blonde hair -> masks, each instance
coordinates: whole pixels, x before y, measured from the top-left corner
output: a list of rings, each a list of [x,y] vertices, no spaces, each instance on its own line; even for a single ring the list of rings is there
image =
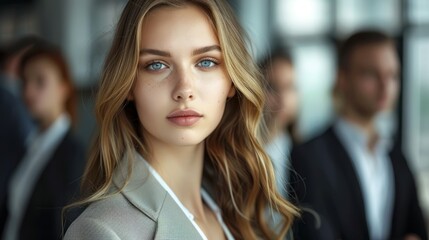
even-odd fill
[[[221,0],[131,0],[126,5],[119,21],[111,48],[106,60],[95,107],[99,130],[84,175],[82,185],[84,199],[70,206],[83,205],[108,197],[111,189],[114,170],[124,155],[129,154],[138,149],[145,157],[150,153],[140,132],[140,125],[134,104],[126,99],[131,90],[136,77],[139,54],[140,30],[145,17],[148,12],[159,6],[171,6],[178,7],[188,4],[193,4],[201,8],[211,21],[219,40],[227,72],[236,90],[236,95],[228,101],[223,117],[219,125],[206,140],[206,158],[204,168],[204,180],[216,194],[214,198],[221,208],[225,223],[236,239],[280,239],[285,236],[294,218],[298,213],[297,209],[287,201],[283,199],[276,190],[272,166],[259,141],[261,121],[261,114],[264,102],[264,93],[260,74],[258,69],[245,46],[244,34],[227,3]],[[265,219],[267,206],[280,214],[283,220],[279,229],[272,230]],[[132,162],[128,160],[129,171],[132,171]]]

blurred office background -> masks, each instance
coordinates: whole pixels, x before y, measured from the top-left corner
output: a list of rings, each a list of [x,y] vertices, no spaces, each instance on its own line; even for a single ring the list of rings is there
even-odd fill
[[[409,163],[415,174],[426,216],[429,220],[429,0],[240,0],[229,0],[252,40],[251,46],[256,59],[265,54],[274,42],[283,44],[290,48],[296,67],[297,81],[301,104],[299,125],[305,140],[321,131],[334,115],[331,97],[331,90],[335,77],[336,49],[337,43],[356,30],[367,27],[380,29],[394,36],[398,42],[398,49],[402,64],[402,92],[393,123],[399,128],[399,137],[402,141],[403,149],[409,159]],[[88,145],[95,128],[93,113],[94,96],[101,67],[112,37],[117,19],[126,1],[122,0],[0,0],[0,44],[6,43],[24,35],[33,34],[40,36],[62,47],[65,53],[72,70],[75,82],[79,90],[79,118],[77,133],[81,140]]]

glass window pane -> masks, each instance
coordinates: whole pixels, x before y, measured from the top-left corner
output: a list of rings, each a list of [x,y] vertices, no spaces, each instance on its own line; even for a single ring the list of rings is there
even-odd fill
[[[404,94],[405,99],[404,120],[406,124],[404,131],[404,135],[408,138],[405,142],[410,144],[407,149],[414,162],[414,165],[418,168],[424,167],[429,168],[429,159],[424,156],[429,156],[429,73],[429,69],[427,66],[427,56],[429,56],[429,31],[426,33],[418,32],[412,33],[406,37],[405,65]]]
[[[429,53],[429,30],[425,32],[412,32],[405,36],[405,64],[404,69],[405,73],[404,86],[404,107],[403,111],[404,121],[404,127],[403,131],[404,135],[405,150],[410,159],[410,164],[414,171],[420,187],[420,193],[423,207],[426,211],[426,216],[429,216],[429,188],[425,187],[429,185],[429,102],[429,69],[427,65]]]
[[[94,12],[91,17],[91,54],[90,83],[92,84],[99,80],[100,72],[113,37],[116,25],[119,19],[121,13],[125,5],[126,1],[106,1],[102,4],[93,4]]]
[[[305,140],[309,139],[323,129],[332,117],[332,106],[331,91],[335,73],[335,61],[334,48],[328,43],[319,41],[314,43],[306,43],[293,46],[292,53],[294,60],[296,75],[296,83],[300,101],[299,126],[300,132]]]
[[[330,28],[330,22],[329,1],[311,0],[277,0],[274,5],[275,9],[275,24],[277,29],[284,34],[297,36],[302,35],[321,34],[328,32]]]
[[[401,21],[401,0],[379,0],[375,1],[371,0],[341,0],[337,2],[337,11],[336,15],[337,31],[338,35],[347,35],[361,28],[372,27],[381,28],[390,33],[395,33],[400,29]]]
[[[408,3],[408,10],[409,21],[414,24],[416,24],[429,23],[429,1],[425,0],[409,0]]]

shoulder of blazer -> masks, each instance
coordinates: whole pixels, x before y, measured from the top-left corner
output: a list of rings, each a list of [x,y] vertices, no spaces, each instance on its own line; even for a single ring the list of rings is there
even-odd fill
[[[156,181],[140,158],[138,154],[133,154],[128,156],[124,156],[121,160],[113,175],[113,185],[110,192],[112,195],[98,201],[91,203],[75,221],[68,228],[64,239],[153,239],[155,235],[157,226],[157,222],[162,210],[167,193]],[[129,169],[132,169],[130,176],[128,176]]]
[[[123,158],[116,169],[113,176],[114,187],[112,187],[112,195],[106,198],[90,204],[67,231],[65,239],[201,239],[200,235],[179,206],[149,171],[144,159],[136,152]],[[128,175],[130,168],[132,170],[129,176]]]
[[[291,152],[291,157],[292,165],[304,165],[304,167],[308,167],[310,163],[314,165],[320,162],[318,159],[325,157],[326,154],[322,154],[329,149],[326,148],[336,139],[336,137],[332,127],[328,127],[325,131],[313,138],[301,144],[294,146]]]
[[[145,161],[137,152],[124,156],[114,173],[113,181],[117,189],[121,189],[121,194],[133,205],[153,220],[156,221],[159,215],[166,197],[168,195],[167,191],[163,188],[149,171],[144,161]]]

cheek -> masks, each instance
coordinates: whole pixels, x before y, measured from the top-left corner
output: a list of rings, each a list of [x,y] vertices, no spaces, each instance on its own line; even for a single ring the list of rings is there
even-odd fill
[[[223,79],[222,80],[214,81],[211,82],[207,81],[202,81],[202,82],[197,85],[199,85],[196,91],[198,91],[197,96],[197,98],[201,98],[201,102],[206,103],[210,105],[221,107],[223,106],[224,107],[228,96],[229,90],[230,92],[231,83]]]
[[[398,81],[394,80],[389,84],[388,90],[389,94],[392,98],[396,98],[399,93],[399,85]]]
[[[364,93],[371,93],[376,91],[377,89],[377,84],[375,80],[367,79],[362,79],[362,80],[358,87]]]
[[[159,118],[163,118],[169,108],[170,95],[165,86],[160,85],[155,83],[144,83],[140,81],[136,83],[132,92],[136,108],[140,121],[144,128],[148,129],[150,124],[150,126],[155,125],[159,122]]]
[[[49,97],[49,93],[46,88],[46,86],[41,87],[39,86],[34,86],[32,90],[31,98],[30,100],[35,102],[36,104],[41,105],[45,105]]]
[[[33,116],[38,117],[39,117],[47,113],[53,107],[51,107],[54,103],[57,100],[53,98],[50,99],[48,95],[45,88],[41,88],[36,86],[32,86],[27,89],[25,94],[26,96],[26,103],[30,112],[31,112]]]
[[[291,92],[291,93],[287,95],[285,103],[285,105],[288,111],[293,112],[295,112],[297,110],[298,102],[297,94]]]
[[[141,83],[143,84],[136,84],[136,85],[133,91],[134,100],[139,114],[150,115],[150,112],[154,111],[155,107],[153,107],[159,105],[161,101],[162,103],[163,98],[161,94],[158,90],[157,88],[153,87],[153,85],[149,84]]]
[[[359,79],[354,79],[354,83],[349,85],[349,90],[347,94],[355,99],[355,101],[362,102],[364,102],[371,99],[377,95],[378,94],[377,85],[376,81],[371,79],[365,78],[357,78]]]
[[[268,93],[267,96],[267,104],[268,110],[274,110],[278,108],[278,97],[276,97],[275,93]]]

